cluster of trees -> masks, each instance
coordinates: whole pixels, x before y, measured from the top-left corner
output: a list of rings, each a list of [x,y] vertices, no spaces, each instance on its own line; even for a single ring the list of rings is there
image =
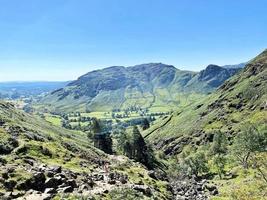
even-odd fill
[[[121,154],[125,155],[131,159],[135,159],[134,160],[142,163],[148,167],[153,168],[156,159],[155,158],[152,148],[146,143],[137,126],[134,126],[131,132],[127,132],[124,130],[119,130],[121,131],[115,133],[115,137],[117,142],[117,149]]]
[[[263,179],[267,182],[267,173],[266,175],[267,167],[266,159],[267,145],[267,131],[266,127],[257,127],[250,125],[243,128],[230,144],[225,134],[219,131],[215,132],[213,141],[209,147],[201,147],[197,149],[190,148],[189,146],[185,148],[180,156],[175,160],[171,169],[175,168],[179,173],[179,175],[191,176],[194,175],[199,176],[205,174],[209,174],[216,173],[221,180],[225,174],[225,168],[227,164],[233,161],[238,165],[242,165],[244,169],[252,168],[257,170]]]
[[[152,168],[155,160],[155,158],[152,150],[146,143],[137,126],[133,126],[132,131],[127,131],[123,128],[115,129],[112,131],[106,129],[105,125],[98,119],[94,118],[91,124],[90,130],[87,133],[88,138],[93,141],[95,147],[100,149],[107,153],[111,154],[115,152],[122,154],[130,158],[142,163],[148,167]],[[114,141],[115,143],[117,145],[114,145]]]
[[[142,108],[138,106],[132,106],[127,108],[122,110],[123,109],[113,109],[111,115],[113,119],[117,118],[118,119],[128,118],[130,117],[132,113],[139,114],[139,116],[143,117],[146,116],[152,118],[154,118],[154,121],[156,116],[163,116],[171,114],[173,112],[165,112],[149,113],[149,109],[147,108]]]
[[[93,121],[94,123],[95,118],[91,117],[80,116],[80,114],[78,113],[75,113],[71,114],[62,114],[61,117],[62,118],[61,122],[61,126],[68,129],[73,130],[80,130],[86,132],[90,131]],[[111,121],[113,120],[101,120],[101,122],[105,128],[109,131],[111,131],[114,126],[126,128],[127,127],[136,125],[140,125],[144,131],[150,127],[150,123],[155,120],[155,118],[149,117],[147,118],[135,118],[124,121],[119,121],[118,119],[116,125]]]

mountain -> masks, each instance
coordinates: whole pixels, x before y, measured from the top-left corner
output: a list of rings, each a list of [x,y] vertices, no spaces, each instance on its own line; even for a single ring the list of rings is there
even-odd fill
[[[7,98],[16,99],[22,97],[27,97],[40,95],[44,93],[47,93],[52,91],[63,87],[67,85],[70,82],[0,82],[0,93],[2,96],[2,98]]]
[[[266,189],[266,179],[267,169],[266,165],[267,153],[266,148],[267,122],[267,51],[266,50],[249,62],[243,70],[229,79],[210,95],[186,107],[180,108],[170,116],[161,120],[149,129],[143,132],[144,138],[154,144],[155,148],[170,166],[169,173],[176,177],[182,176],[185,173],[193,173],[190,170],[197,168],[207,170],[205,176],[202,171],[193,174],[199,175],[202,180],[212,183],[218,186],[217,197],[213,199],[265,199]],[[176,182],[177,192],[179,192],[183,179]],[[252,150],[254,146],[263,148],[262,149]],[[218,153],[218,150],[222,152],[223,147],[225,153]],[[213,154],[215,148],[217,152]]]
[[[108,111],[119,108],[127,108],[131,106],[136,106],[150,108],[157,110],[174,108],[178,105],[187,104],[215,89],[231,76],[240,70],[238,69],[228,69],[213,65],[208,66],[206,69],[198,73],[189,71],[183,71],[178,69],[173,66],[160,63],[150,63],[131,67],[115,66],[90,72],[80,77],[63,88],[55,91],[51,93],[41,100],[39,104],[45,107],[50,107],[51,110],[64,111]]]
[[[162,179],[152,178],[146,167],[123,156],[109,155],[93,147],[90,141],[87,137],[86,133],[70,131],[62,128],[56,127],[40,118],[33,115],[28,114],[16,109],[13,104],[0,101],[0,199],[31,199],[63,199],[79,199],[90,198],[97,199],[112,199],[119,196],[132,198],[137,196],[141,199],[153,198],[156,197],[160,199],[169,199],[170,193],[167,188],[167,182]],[[103,166],[108,164],[109,168],[108,172],[103,171]]]
[[[221,67],[226,68],[228,69],[231,68],[236,68],[234,69],[239,68],[244,68],[248,62],[246,62],[242,63],[233,65],[225,65]]]
[[[267,123],[267,86],[267,50],[266,50],[246,65],[246,67],[239,73],[232,77],[219,87],[215,92],[203,99],[186,107],[180,109],[161,123],[157,124],[145,133],[147,139],[153,141],[157,148],[163,150],[164,153],[168,155],[177,154],[181,152],[184,146],[189,145],[202,145],[208,143],[212,138],[215,130],[221,130],[230,138],[234,137],[239,131],[242,126],[247,123]]]

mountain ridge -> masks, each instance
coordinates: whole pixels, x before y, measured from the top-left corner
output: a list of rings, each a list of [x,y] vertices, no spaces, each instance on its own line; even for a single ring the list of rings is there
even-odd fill
[[[176,68],[172,65],[168,65],[160,63],[148,63],[146,64],[136,65],[131,67],[115,66],[89,72],[68,84],[65,88],[52,92],[39,102],[42,104],[53,104],[50,108],[55,110],[64,111],[78,110],[82,111],[91,110],[110,110],[118,108],[126,108],[130,106],[137,106],[149,108],[155,106],[176,107],[180,102],[184,102],[181,96],[187,97],[194,96],[199,97],[212,91],[225,81],[228,78],[239,71],[239,69],[227,69],[213,65],[200,72],[195,72],[180,70]],[[212,77],[204,73],[208,72],[213,69]],[[68,108],[67,104],[71,104],[73,108]],[[211,81],[216,79],[215,83]]]

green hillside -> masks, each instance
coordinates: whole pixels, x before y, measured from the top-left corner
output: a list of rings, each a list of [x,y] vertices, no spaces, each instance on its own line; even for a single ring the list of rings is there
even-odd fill
[[[218,90],[201,100],[175,112],[170,118],[161,123],[165,125],[158,124],[154,127],[145,133],[149,139],[156,141],[160,141],[164,138],[169,139],[171,138],[172,142],[164,146],[165,149],[171,151],[166,153],[170,154],[172,149],[175,149],[175,145],[181,136],[185,136],[193,140],[195,135],[199,135],[204,138],[199,139],[201,143],[205,143],[211,132],[216,129],[219,129],[223,131],[231,137],[235,135],[243,124],[248,122],[253,123],[264,123],[267,119],[266,103],[267,95],[267,65],[267,51],[264,51],[247,65],[242,72],[236,75],[222,85]],[[197,141],[189,141],[193,143]]]
[[[194,72],[177,70],[174,66],[157,63],[151,63],[130,67],[126,67],[116,66],[90,72],[82,76],[77,80],[72,82],[65,87],[55,91],[48,95],[37,104],[33,106],[39,110],[42,108],[47,108],[51,111],[67,112],[74,111],[78,111],[82,112],[89,111],[109,111],[113,109],[125,109],[135,105],[144,108],[150,108],[159,111],[164,108],[169,110],[179,105],[185,105],[201,98],[218,87],[227,79],[240,69],[227,69],[214,65],[210,65],[204,70],[198,73]]]
[[[123,156],[108,155],[101,151],[93,147],[85,133],[69,131],[68,130],[56,127],[40,118],[30,115],[16,109],[11,103],[0,102],[0,199],[15,199],[21,197],[28,199],[61,199],[65,196],[65,199],[89,198],[104,199],[112,199],[112,196],[131,197],[132,195],[138,197],[137,199],[146,199],[155,196],[165,199],[169,198],[170,193],[167,190],[167,182],[154,179],[149,176],[148,171],[143,165],[134,162]],[[108,163],[110,169],[107,174],[103,169],[104,163]],[[137,185],[142,182],[142,186]],[[109,177],[107,180],[103,177]]]
[[[168,164],[173,163],[177,170],[180,164],[189,160],[200,158],[199,155],[203,155],[202,160],[206,156],[207,161],[206,165],[210,167],[209,175],[219,188],[219,197],[213,199],[243,199],[247,200],[256,199],[266,199],[266,183],[263,179],[267,172],[266,158],[267,110],[267,50],[266,50],[246,65],[242,71],[228,80],[216,91],[200,101],[180,109],[172,115],[143,133],[146,139],[154,143],[155,148],[167,157],[161,156],[166,159]],[[212,163],[215,159],[210,154],[210,150],[218,138],[220,132],[226,140],[225,150],[220,158],[225,159],[221,169],[226,175],[222,178],[218,179],[218,164],[216,169]],[[266,145],[260,150],[256,150],[248,154],[246,158],[251,158],[250,162],[251,168],[247,169],[237,164],[237,160],[235,160],[235,147],[249,141],[253,141],[245,148],[252,149],[253,145],[260,146],[260,143]],[[238,152],[241,156],[245,151],[245,149]],[[242,141],[241,135],[247,134]],[[181,173],[180,169],[176,172]],[[258,136],[262,138],[257,140]],[[250,138],[251,134],[255,134]],[[198,160],[197,163],[202,163]]]

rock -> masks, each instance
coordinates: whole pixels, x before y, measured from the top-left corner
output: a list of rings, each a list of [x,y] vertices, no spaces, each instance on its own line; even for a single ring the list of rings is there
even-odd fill
[[[206,189],[211,192],[218,189],[217,188],[215,185],[211,185],[209,184],[205,186]]]
[[[73,188],[77,188],[78,187],[75,180],[73,179],[69,180],[67,180],[66,185],[71,186]]]
[[[0,157],[0,164],[3,165],[7,164],[7,162],[5,158]]]
[[[12,200],[12,193],[10,192],[6,192],[3,197],[2,199],[5,200]]]
[[[155,171],[152,170],[148,172],[148,174],[151,178],[156,179],[157,179]]]
[[[0,178],[0,183],[2,183],[2,185],[5,181],[5,179],[1,177]]]
[[[117,183],[116,182],[115,180],[109,180],[108,183],[109,184],[113,185]]]
[[[46,194],[53,194],[57,193],[56,189],[54,188],[46,188],[44,192]]]
[[[157,170],[157,171],[152,170],[148,172],[148,175],[152,178],[157,180],[161,180],[166,181],[167,179],[167,177],[165,173],[161,171]]]
[[[44,184],[46,180],[45,174],[43,172],[39,172],[35,174],[34,174],[31,180],[30,180],[32,188],[33,189],[37,190],[38,191],[43,191],[45,187]]]
[[[62,183],[61,179],[52,178],[48,178],[45,182],[45,188],[57,188],[58,186],[58,185],[62,184]]]
[[[109,193],[109,190],[106,190],[102,193],[107,194]]]
[[[84,184],[80,186],[79,191],[85,191],[89,190],[89,187],[86,185]]]
[[[219,192],[217,188],[215,189],[211,192],[212,195],[215,196],[219,194]]]
[[[56,173],[61,173],[62,171],[62,167],[60,166],[56,166],[51,169],[51,170]]]
[[[55,173],[52,171],[47,171],[45,172],[47,177],[51,177],[50,178],[55,176]]]
[[[2,175],[3,180],[4,179],[8,179],[9,177],[8,173],[7,172],[3,172]]]
[[[36,160],[30,159],[24,159],[24,162],[32,166],[34,165],[35,161]]]
[[[60,192],[65,193],[69,193],[73,192],[74,189],[70,186],[68,186],[66,187],[61,188],[57,191]]]
[[[24,197],[23,200],[50,200],[52,199],[54,195],[52,194],[31,194],[29,195]]]
[[[15,180],[8,180],[4,182],[4,186],[7,191],[13,191],[13,190],[15,187],[17,183]]]
[[[16,191],[11,193],[12,198],[17,198],[22,196],[26,193],[22,191]]]
[[[38,171],[39,171],[43,172],[47,170],[47,166],[44,164],[43,164],[38,167]]]
[[[60,173],[56,174],[57,177],[66,178],[66,175],[63,173]]]
[[[104,179],[104,175],[102,174],[94,174],[93,177],[94,180],[97,181],[103,181]]]
[[[133,188],[135,190],[141,192],[145,195],[147,196],[151,196],[152,194],[152,193],[151,189],[147,186],[143,185],[134,185]]]

